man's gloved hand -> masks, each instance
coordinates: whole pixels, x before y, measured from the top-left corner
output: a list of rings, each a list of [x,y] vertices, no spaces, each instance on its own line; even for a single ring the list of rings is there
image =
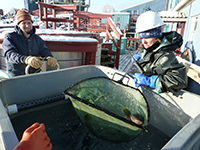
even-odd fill
[[[140,60],[141,56],[140,54],[136,54],[133,56],[136,61]]]
[[[51,145],[50,140],[45,131],[45,127],[43,123],[39,124],[40,123],[34,123],[34,124],[25,130],[22,137],[21,141],[17,144],[13,150],[51,150],[52,148],[52,143]]]
[[[158,77],[158,75],[154,75],[150,77],[148,77],[144,75],[141,73],[135,73],[134,78],[136,87],[139,87],[141,85],[145,85],[155,89],[155,84]]]
[[[56,66],[57,62],[58,61],[54,58],[50,56],[48,56],[47,59],[47,64],[51,66]]]
[[[27,58],[26,56],[25,63],[25,64],[29,65],[34,68],[37,69],[41,67],[43,63],[41,61],[38,57],[32,56],[28,56]]]

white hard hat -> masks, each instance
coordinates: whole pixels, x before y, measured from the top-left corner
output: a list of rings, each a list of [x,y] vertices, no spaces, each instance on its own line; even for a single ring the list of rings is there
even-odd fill
[[[140,33],[145,31],[159,27],[164,25],[164,23],[160,17],[158,13],[152,11],[148,11],[144,13],[139,16],[136,23],[136,33]]]

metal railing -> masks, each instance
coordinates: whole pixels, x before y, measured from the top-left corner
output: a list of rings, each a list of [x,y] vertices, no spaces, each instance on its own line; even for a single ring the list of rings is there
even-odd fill
[[[56,22],[64,22],[73,24],[73,30],[79,31],[83,31],[98,32],[98,33],[102,32],[106,32],[106,41],[109,41],[109,37],[110,38],[116,48],[116,55],[115,66],[118,70],[119,64],[119,60],[121,45],[121,39],[123,35],[119,28],[117,27],[111,17],[114,15],[110,14],[95,14],[86,12],[78,11],[77,10],[78,5],[53,5],[40,2],[36,3],[39,4],[39,11],[40,21],[44,21],[44,25],[47,30],[48,26],[48,22],[53,22],[53,29],[56,29]],[[67,11],[71,13],[73,17],[72,18],[72,19],[66,17],[60,18],[56,16],[56,12],[60,12],[63,11]],[[111,32],[115,33],[117,42],[115,40]],[[51,9],[52,15],[48,15],[48,10]],[[107,19],[106,23],[101,22],[102,19]]]
[[[107,20],[106,35],[106,41],[109,41],[109,37],[111,39],[113,43],[116,48],[116,58],[115,65],[118,70],[119,67],[119,59],[120,55],[121,43],[121,39],[123,35],[119,28],[117,27],[116,26],[112,19],[109,17]],[[112,34],[111,35],[112,30],[116,36],[117,42],[115,40]]]

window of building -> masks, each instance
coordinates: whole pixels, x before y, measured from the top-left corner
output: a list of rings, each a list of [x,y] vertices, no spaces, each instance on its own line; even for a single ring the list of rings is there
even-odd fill
[[[116,22],[120,22],[121,21],[121,17],[116,17]]]
[[[172,9],[178,4],[180,0],[171,0],[170,7],[170,9]]]
[[[133,12],[130,10],[125,11],[131,14]]]
[[[138,10],[134,10],[133,9],[132,14],[138,14]]]
[[[163,26],[163,32],[169,32],[170,30],[170,25],[171,24],[167,23]]]

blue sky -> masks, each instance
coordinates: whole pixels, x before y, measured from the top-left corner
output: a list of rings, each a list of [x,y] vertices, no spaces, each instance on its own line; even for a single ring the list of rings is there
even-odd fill
[[[129,7],[145,2],[150,1],[148,0],[90,0],[90,5],[89,12],[98,13],[102,13],[102,10],[105,5],[108,4],[112,5],[114,9],[118,11],[119,10]],[[4,10],[4,14],[8,12],[9,10],[13,8],[17,8],[19,9],[24,8],[24,0],[0,0],[0,9],[2,9]]]
[[[10,9],[14,8],[18,8],[19,9],[24,8],[24,0],[0,0],[0,9],[3,9],[4,10],[4,14],[6,14]]]

